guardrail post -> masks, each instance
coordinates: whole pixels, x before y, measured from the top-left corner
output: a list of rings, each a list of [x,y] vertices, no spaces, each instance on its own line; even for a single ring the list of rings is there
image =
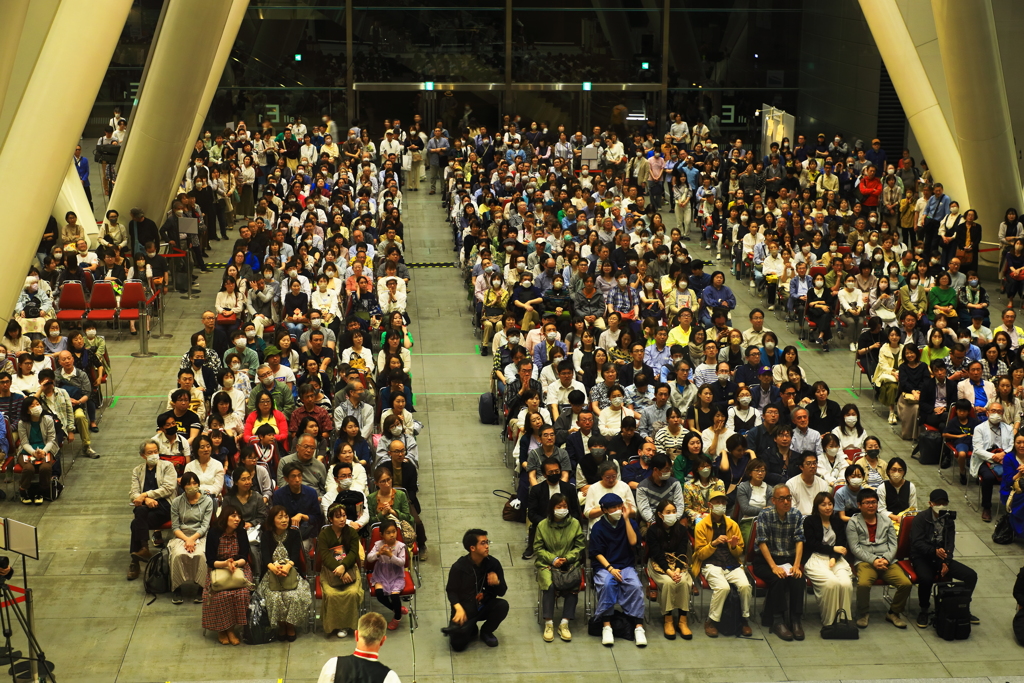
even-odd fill
[[[148,307],[145,302],[140,302],[139,307],[138,329],[140,341],[140,350],[131,354],[134,358],[149,358],[157,354],[150,352],[148,347],[149,333],[149,318]]]

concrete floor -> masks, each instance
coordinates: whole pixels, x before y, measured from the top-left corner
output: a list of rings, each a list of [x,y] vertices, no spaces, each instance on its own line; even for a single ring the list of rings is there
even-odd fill
[[[805,643],[786,643],[762,633],[753,618],[753,640],[707,639],[699,630],[693,641],[665,641],[652,625],[646,651],[623,641],[608,649],[586,634],[579,609],[572,643],[543,643],[534,615],[536,592],[531,562],[522,562],[525,528],[500,520],[501,503],[490,491],[509,488],[510,473],[503,465],[497,427],[479,424],[476,399],[485,388],[490,359],[479,357],[458,269],[416,268],[409,301],[412,319],[414,379],[418,416],[425,426],[419,443],[423,516],[432,549],[418,597],[420,629],[391,633],[381,656],[406,681],[533,681],[545,674],[557,673],[560,681],[625,681],[638,675],[649,681],[767,681],[994,677],[1003,682],[1024,669],[1024,649],[1014,643],[1009,625],[1014,609],[1010,591],[1023,555],[1020,545],[1000,546],[991,543],[991,526],[964,505],[962,486],[945,484],[960,514],[956,554],[981,575],[972,610],[983,619],[968,641],[946,643],[931,630],[898,630],[884,622],[881,588],[873,595],[872,624],[855,644],[818,639],[818,606],[808,597]],[[127,583],[129,509],[126,491],[140,440],[154,434],[154,419],[174,379],[180,357],[219,284],[219,273],[200,277],[201,298],[190,302],[169,296],[166,329],[174,338],[152,340],[153,359],[132,359],[139,338],[115,341],[113,332],[106,334],[114,366],[116,404],[106,411],[94,443],[102,459],[79,459],[68,476],[68,486],[61,501],[38,508],[7,502],[0,510],[39,528],[40,560],[29,562],[29,584],[35,591],[37,635],[62,680],[80,683],[144,683],[162,681],[314,681],[326,658],[351,652],[352,640],[327,639],[320,633],[300,636],[296,642],[226,649],[200,627],[200,604],[172,605],[167,594],[146,607],[141,580]],[[447,622],[443,592],[447,568],[462,554],[461,535],[471,525],[489,530],[493,554],[502,560],[510,586],[511,615],[498,632],[502,646],[493,650],[477,644],[454,656],[438,629]],[[810,382],[826,378],[838,402],[857,401],[871,432],[882,436],[884,457],[901,454],[911,462],[909,475],[923,499],[941,482],[934,467],[920,468],[908,459],[912,444],[899,440],[884,420],[871,413],[869,396],[851,394],[852,354],[841,348],[826,355],[817,350],[800,351]],[[406,194],[407,260],[412,263],[453,261],[449,230],[435,199],[423,192]],[[739,322],[754,303],[745,286],[739,286]],[[210,260],[223,262],[228,246],[216,242]],[[769,320],[785,344],[794,341],[779,321]],[[916,591],[909,611],[917,615]]]

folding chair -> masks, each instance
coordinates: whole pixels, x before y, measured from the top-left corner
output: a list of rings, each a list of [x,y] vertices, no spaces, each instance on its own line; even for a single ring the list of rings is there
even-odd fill
[[[129,280],[124,283],[117,313],[117,318],[118,322],[126,320],[131,321],[139,321],[139,306],[146,301],[144,286],[142,282],[138,280]],[[119,341],[121,337],[120,324],[116,327],[118,334]]]
[[[63,323],[70,322],[80,322],[87,316],[88,308],[82,283],[77,281],[67,281],[62,286],[57,304],[56,320]]]
[[[87,320],[95,322],[116,322],[118,305],[112,282],[106,281],[99,281],[94,284],[89,303],[89,309],[86,315]]]

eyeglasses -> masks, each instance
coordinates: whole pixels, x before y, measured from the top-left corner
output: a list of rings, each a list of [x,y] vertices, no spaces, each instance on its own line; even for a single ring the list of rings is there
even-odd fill
[[[783,502],[788,501],[792,501],[793,497],[792,495],[787,495],[789,496],[774,496],[773,498],[778,501]]]
[[[488,546],[492,543],[488,540],[480,540],[474,545],[483,546]]]

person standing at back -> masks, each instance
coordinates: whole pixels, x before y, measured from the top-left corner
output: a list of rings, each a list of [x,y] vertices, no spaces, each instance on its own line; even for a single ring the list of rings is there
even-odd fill
[[[355,634],[357,642],[354,654],[332,658],[326,662],[320,673],[317,683],[400,683],[400,678],[394,671],[378,661],[380,650],[386,639],[386,621],[378,612],[368,612],[359,619]]]

